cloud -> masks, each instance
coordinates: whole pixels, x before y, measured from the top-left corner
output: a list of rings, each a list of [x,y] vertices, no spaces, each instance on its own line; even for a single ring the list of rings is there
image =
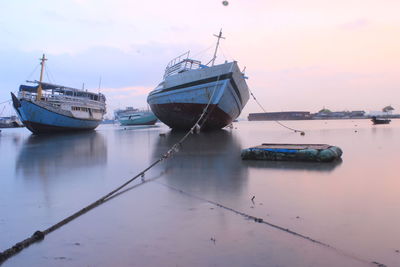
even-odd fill
[[[47,18],[53,21],[54,22],[58,22],[69,23],[72,21],[71,18],[68,17],[56,11],[50,10],[46,9],[48,10],[43,10],[41,13],[42,16]]]
[[[339,25],[339,29],[350,30],[352,31],[364,29],[370,26],[372,23],[371,21],[364,18],[363,18],[353,21],[349,22]]]
[[[153,88],[154,87],[136,86],[127,86],[129,87],[111,88],[104,88],[100,91],[106,94],[114,95],[114,97],[119,96],[132,96],[147,95]]]
[[[74,0],[71,2],[77,3],[75,4],[81,5],[85,4],[90,1],[84,0]]]
[[[146,101],[148,93],[155,88],[147,86],[125,86],[127,87],[110,88],[112,87],[107,88],[103,88],[99,91],[105,95],[107,99],[106,104],[107,102],[107,115],[111,117],[113,110],[129,106],[133,106],[142,109],[147,107],[147,103]]]

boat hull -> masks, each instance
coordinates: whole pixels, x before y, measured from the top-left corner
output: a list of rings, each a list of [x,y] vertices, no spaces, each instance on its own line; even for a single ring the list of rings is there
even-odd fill
[[[374,118],[370,120],[372,121],[374,125],[384,124],[388,124],[392,121],[389,119],[378,118]]]
[[[160,120],[171,128],[184,130],[189,129],[195,124],[200,116],[207,105],[206,104],[184,103],[173,103],[169,104],[156,104],[150,105],[153,111],[160,119]],[[200,122],[199,124],[203,130],[207,130],[220,129],[224,127],[232,122],[232,117],[223,111],[216,105],[210,105],[208,109],[209,111],[205,116],[205,120]]]
[[[99,125],[101,121],[100,120],[78,119],[54,112],[38,105],[30,101],[23,99],[19,100],[13,95],[13,104],[16,111],[21,121],[32,133],[36,134],[49,133],[71,131],[86,131],[95,129]]]
[[[388,124],[390,123],[390,121],[376,121],[372,123],[375,125],[386,124]]]
[[[243,76],[235,63],[230,63],[218,66],[216,70],[212,67],[207,69],[190,71],[186,73],[171,76],[171,81],[165,79],[165,83],[170,85],[162,90],[150,92],[147,101],[155,115],[165,124],[174,129],[190,129],[197,121],[207,106],[206,114],[203,119],[199,124],[202,130],[209,130],[220,129],[228,125],[239,116],[249,97],[248,89]]]
[[[158,120],[156,116],[152,113],[148,114],[146,114],[139,117],[131,116],[123,117],[119,119],[119,121],[122,126],[139,125],[154,125],[157,121]]]

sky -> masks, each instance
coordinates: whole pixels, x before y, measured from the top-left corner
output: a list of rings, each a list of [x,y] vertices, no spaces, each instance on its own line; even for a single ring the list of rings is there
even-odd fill
[[[171,59],[189,50],[192,56],[205,62],[211,60],[216,39],[212,34],[217,34],[221,28],[226,39],[222,40],[216,63],[228,60],[237,60],[241,68],[246,68],[247,81],[250,89],[267,111],[307,111],[316,112],[324,107],[333,110],[379,110],[388,105],[393,105],[396,113],[400,111],[400,4],[398,0],[237,0],[230,0],[226,7],[220,0],[157,0],[149,1],[127,0],[16,0],[12,1],[0,0],[0,103],[10,99],[10,92],[16,91],[27,79],[34,80],[39,78],[39,59],[44,52],[47,58],[45,81],[77,88],[84,87],[90,91],[104,93],[107,98],[108,116],[114,109],[132,106],[145,109],[147,94],[161,82],[165,67]],[[249,112],[263,112],[251,98],[240,116],[245,118]],[[0,116],[7,116],[13,113],[11,103],[0,104]]]

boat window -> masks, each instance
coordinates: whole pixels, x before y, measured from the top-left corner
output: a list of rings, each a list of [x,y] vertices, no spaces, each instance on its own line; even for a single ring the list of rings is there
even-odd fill
[[[72,106],[71,109],[74,110],[88,112],[89,110],[89,108],[83,107],[78,107]]]

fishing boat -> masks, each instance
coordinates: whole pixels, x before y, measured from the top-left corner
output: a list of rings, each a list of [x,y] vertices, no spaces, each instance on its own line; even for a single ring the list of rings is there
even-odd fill
[[[388,124],[392,121],[390,119],[380,118],[376,118],[378,117],[374,116],[371,118],[371,122],[372,121],[374,125],[379,124]]]
[[[106,111],[105,96],[100,93],[94,93],[79,89],[42,82],[45,62],[46,60],[44,53],[41,59],[41,69],[39,81],[31,81],[35,86],[25,85],[21,85],[17,96],[11,93],[13,105],[21,121],[32,133],[37,134],[58,132],[71,131],[93,130],[100,124]]]
[[[17,117],[18,116],[10,116],[8,117],[0,117],[0,128],[12,128],[23,127],[22,123],[21,123]]]
[[[249,92],[244,73],[240,70],[237,61],[214,65],[220,40],[222,38],[222,30],[219,35],[215,35],[218,39],[213,58],[205,65],[201,64],[201,61],[190,58],[190,51],[170,61],[166,68],[162,82],[152,91],[148,95],[147,101],[151,109],[160,120],[171,128],[176,129],[187,129],[192,128],[205,110],[205,114],[199,124],[202,130],[220,129],[228,125],[239,116],[249,98]]]
[[[114,111],[115,117],[119,122],[120,124],[124,126],[133,125],[154,125],[157,121],[158,120],[154,113],[148,110],[143,110],[135,109],[132,107],[127,107],[126,109],[122,110],[118,110]]]

